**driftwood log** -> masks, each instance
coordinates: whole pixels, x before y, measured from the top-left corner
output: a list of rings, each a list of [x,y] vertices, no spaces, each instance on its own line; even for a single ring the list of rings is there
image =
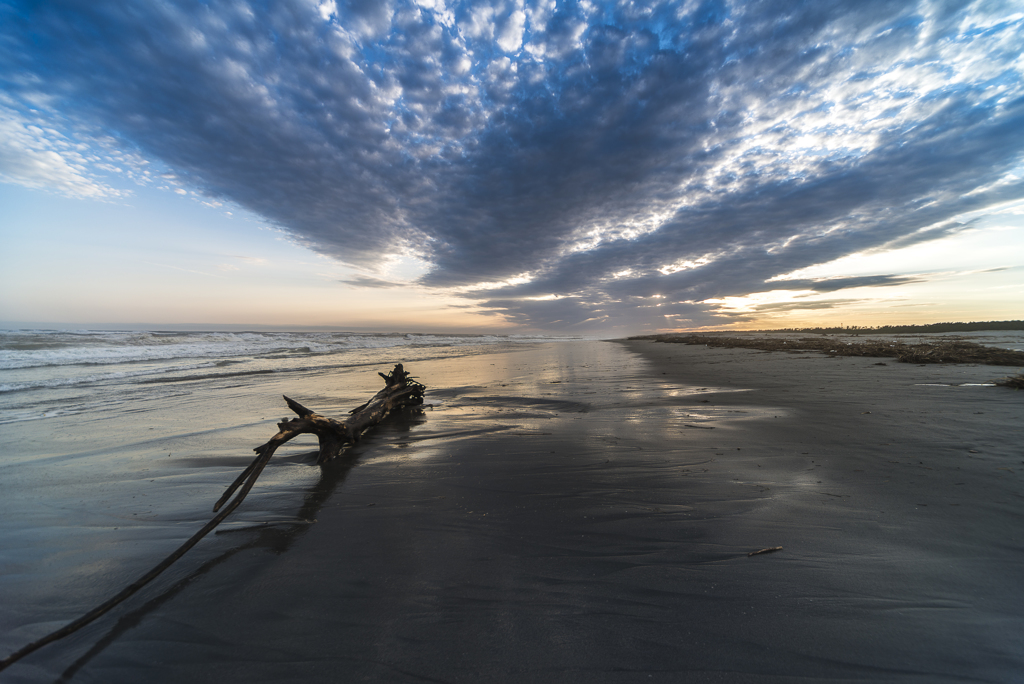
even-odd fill
[[[378,423],[394,410],[422,404],[425,386],[411,378],[400,363],[387,375],[379,373],[385,382],[385,387],[366,403],[352,410],[347,420],[340,421],[322,416],[285,396],[285,402],[299,417],[278,423],[278,432],[266,443],[254,449],[258,456],[228,488],[212,509],[218,514],[201,529],[163,561],[118,594],[69,624],[26,646],[0,661],[0,672],[41,647],[65,637],[95,620],[128,598],[158,576],[203,538],[240,505],[278,448],[300,434],[315,434],[319,440],[318,464],[322,464],[338,456],[343,448],[358,441],[363,432]]]
[[[378,423],[394,409],[422,404],[425,386],[411,378],[400,363],[388,374],[378,373],[385,380],[385,387],[366,403],[352,410],[348,419],[340,421],[322,416],[286,396],[286,404],[300,417],[278,423],[279,432],[266,443],[254,449],[258,456],[238,477],[214,506],[213,511],[218,511],[221,507],[243,483],[254,482],[263,468],[280,446],[301,434],[315,434],[319,441],[318,465],[338,457],[344,445],[356,443],[366,429]]]

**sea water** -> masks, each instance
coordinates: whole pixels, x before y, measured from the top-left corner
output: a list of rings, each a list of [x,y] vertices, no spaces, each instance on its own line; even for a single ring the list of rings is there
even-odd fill
[[[387,333],[377,334],[342,332],[209,332],[0,330],[0,424],[86,412],[115,411],[134,402],[160,397],[183,383],[196,390],[257,375],[301,376],[380,364],[383,357],[408,361],[498,350],[507,346],[579,338],[517,335],[443,335]]]
[[[371,334],[351,332],[218,332],[51,330],[0,331],[0,606],[0,657],[64,624],[120,590],[162,559],[213,516],[212,504],[253,457],[252,449],[275,434],[277,421],[289,414],[282,393],[325,415],[340,417],[384,386],[378,374],[401,362],[415,375],[417,362],[492,353],[574,338],[512,335]],[[303,435],[276,456],[243,506],[219,527],[220,541],[211,538],[189,553],[190,563],[170,569],[160,582],[183,581],[186,572],[231,546],[230,532],[260,526],[301,525],[301,503],[321,475],[314,467],[316,438]]]

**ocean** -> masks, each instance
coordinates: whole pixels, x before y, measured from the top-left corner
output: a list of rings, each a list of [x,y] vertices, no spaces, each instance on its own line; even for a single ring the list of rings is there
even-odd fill
[[[447,681],[700,681],[729,672],[753,680],[1011,681],[1020,670],[1024,607],[1019,534],[1022,394],[990,382],[1020,369],[968,364],[911,364],[868,358],[681,345],[533,337],[251,333],[29,332],[5,333],[0,384],[0,651],[5,656],[77,618],[131,584],[210,520],[214,503],[288,414],[282,393],[327,416],[342,417],[383,386],[379,375],[401,362],[428,387],[425,406],[392,416],[337,461],[316,466],[316,437],[304,434],[278,451],[241,507],[161,576],[106,616],[4,670],[3,683]],[[962,336],[986,344],[1021,348],[1018,332]]]
[[[378,364],[381,357],[389,354],[410,361],[495,351],[514,345],[581,338],[513,335],[483,335],[375,334],[340,332],[209,332],[0,330],[0,424],[74,414],[119,411],[128,406],[186,392],[207,391],[262,375],[302,377]]]
[[[340,417],[383,387],[377,372],[386,372],[401,361],[415,376],[418,363],[462,359],[580,338],[509,335],[374,334],[343,332],[176,332],[172,331],[0,330],[0,605],[0,650],[10,652],[68,621],[132,582],[212,517],[211,507],[223,490],[253,457],[252,449],[276,433],[276,422],[289,414],[282,393],[326,415]],[[301,525],[301,502],[320,477],[320,469],[310,467],[317,440],[307,435],[276,456],[243,506],[218,528],[220,535],[255,526]],[[190,568],[223,552],[233,541],[205,542],[188,554]],[[189,570],[170,568],[167,583]],[[428,395],[427,405],[441,403]]]

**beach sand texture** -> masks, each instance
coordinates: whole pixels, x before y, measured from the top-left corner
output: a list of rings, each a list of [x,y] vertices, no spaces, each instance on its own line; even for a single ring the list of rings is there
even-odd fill
[[[915,366],[884,359],[790,354],[657,343],[580,341],[411,361],[382,352],[380,364],[328,376],[252,380],[206,393],[166,397],[140,417],[94,421],[82,415],[48,419],[46,438],[32,422],[4,425],[7,441],[27,454],[96,453],[130,443],[133,487],[147,502],[104,499],[101,474],[87,499],[35,508],[28,531],[4,522],[1,647],[6,654],[73,619],[135,579],[209,518],[209,508],[285,413],[281,392],[326,415],[341,415],[378,389],[377,373],[400,361],[428,387],[426,409],[387,421],[343,458],[319,469],[311,436],[283,448],[225,532],[205,540],[162,577],[106,617],[0,673],[2,682],[359,682],[1010,682],[1024,679],[1024,393],[980,384],[1019,369],[963,365]],[[55,552],[47,528],[76,525],[102,542]],[[153,522],[112,530],[142,512]],[[10,465],[2,494],[17,491]],[[748,556],[751,551],[782,546],[779,552]]]

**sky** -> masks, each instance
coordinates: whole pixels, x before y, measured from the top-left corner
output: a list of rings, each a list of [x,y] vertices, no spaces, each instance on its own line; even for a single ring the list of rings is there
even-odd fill
[[[1018,1],[780,1],[336,0],[103,0],[0,1],[0,321],[9,326],[264,327],[404,331],[542,332],[605,335],[692,329],[763,328],[1024,319],[1024,4]]]

